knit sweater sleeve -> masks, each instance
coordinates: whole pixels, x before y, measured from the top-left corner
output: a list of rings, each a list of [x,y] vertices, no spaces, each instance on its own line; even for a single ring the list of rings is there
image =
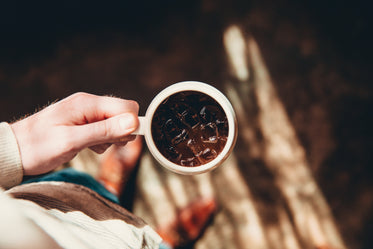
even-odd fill
[[[23,176],[23,169],[19,150],[17,141],[15,136],[9,124],[3,121],[0,125],[0,186],[6,189],[10,188],[21,183]]]

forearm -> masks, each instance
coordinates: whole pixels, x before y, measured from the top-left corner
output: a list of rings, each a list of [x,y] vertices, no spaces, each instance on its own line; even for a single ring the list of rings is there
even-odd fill
[[[0,125],[0,186],[6,189],[12,187],[21,183],[23,176],[23,171],[21,159],[17,141],[13,132],[8,123],[2,122]]]

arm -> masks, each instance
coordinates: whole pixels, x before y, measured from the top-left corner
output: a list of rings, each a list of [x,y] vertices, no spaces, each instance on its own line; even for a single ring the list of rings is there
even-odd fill
[[[22,164],[22,170],[24,175],[33,175],[45,173],[70,160],[81,150],[88,147],[98,153],[102,153],[112,144],[124,145],[135,137],[131,133],[136,130],[138,123],[138,105],[136,102],[112,97],[104,97],[83,93],[77,93],[51,105],[39,112],[15,123],[10,126],[18,144],[19,154]],[[3,185],[1,181],[2,180],[0,176],[0,184]],[[16,181],[19,183],[19,176]]]

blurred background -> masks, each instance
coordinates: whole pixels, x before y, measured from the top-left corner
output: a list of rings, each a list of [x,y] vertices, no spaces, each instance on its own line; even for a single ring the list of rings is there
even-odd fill
[[[210,226],[193,247],[204,248],[372,248],[373,215],[372,154],[372,78],[371,74],[372,42],[371,33],[372,17],[369,6],[362,1],[231,0],[147,1],[35,1],[8,1],[0,3],[0,118],[4,121],[11,121],[77,91],[99,94],[109,94],[138,101],[143,115],[151,100],[160,90],[173,83],[186,80],[196,80],[208,83],[223,91],[231,101],[237,113],[239,124],[239,138],[233,154],[223,166],[208,174],[194,177],[177,176],[160,168],[146,151],[140,164],[132,210],[154,226],[162,224],[165,211],[175,210],[197,196],[212,195],[218,200],[220,208]]]

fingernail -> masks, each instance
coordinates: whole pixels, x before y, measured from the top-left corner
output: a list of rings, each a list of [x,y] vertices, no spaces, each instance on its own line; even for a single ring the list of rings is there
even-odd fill
[[[133,115],[129,114],[125,114],[119,119],[119,123],[121,130],[126,131],[134,128],[134,119]]]

